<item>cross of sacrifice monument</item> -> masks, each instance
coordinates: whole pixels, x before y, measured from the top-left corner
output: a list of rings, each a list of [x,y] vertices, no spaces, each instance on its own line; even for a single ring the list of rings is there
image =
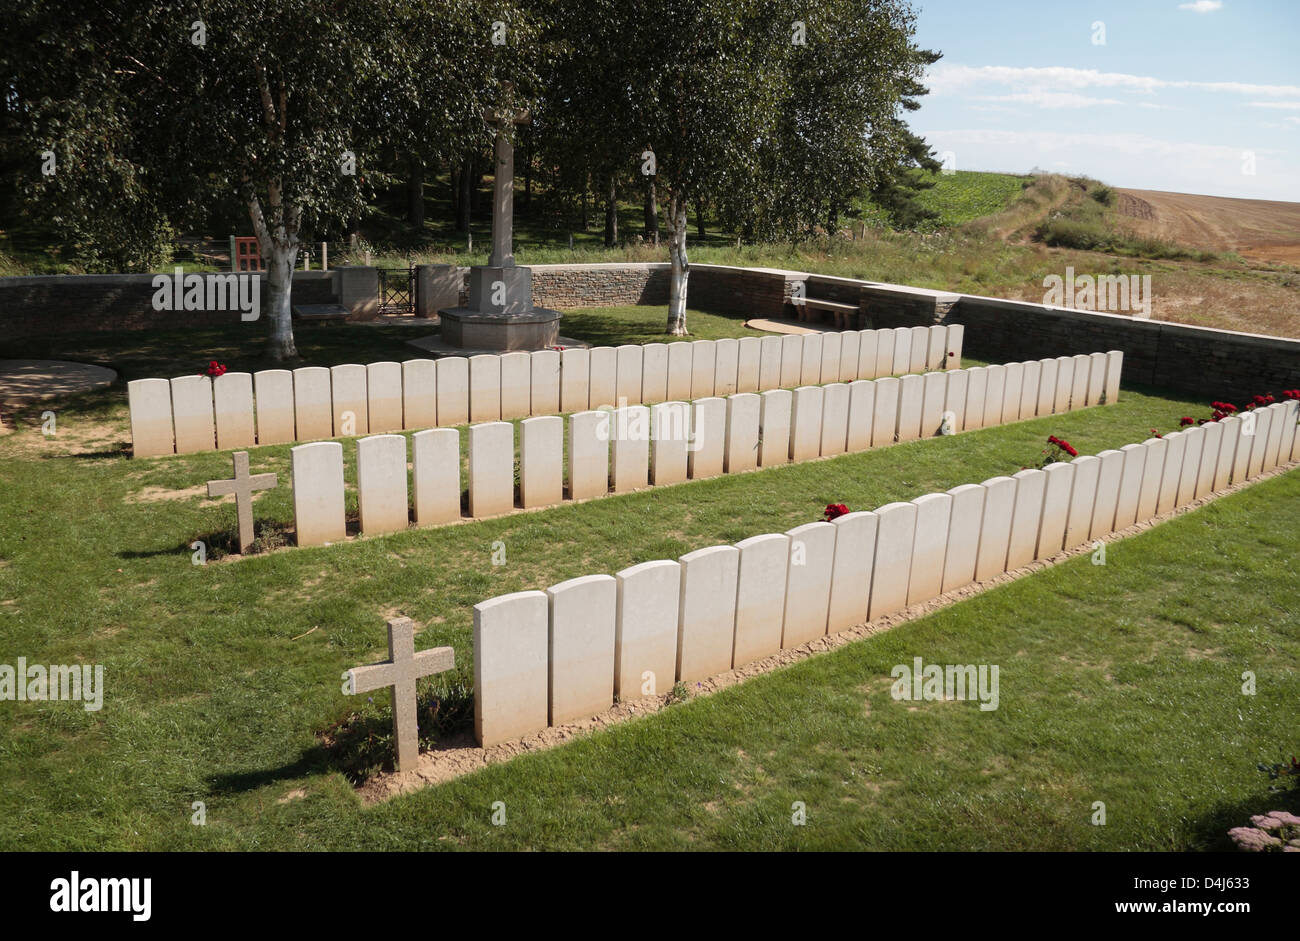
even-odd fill
[[[234,494],[237,506],[239,550],[240,554],[244,554],[254,539],[254,527],[252,511],[252,492],[276,487],[279,479],[274,472],[249,476],[249,452],[239,451],[232,454],[234,479],[214,480],[207,483],[209,497],[213,497]]]
[[[450,670],[454,667],[454,650],[450,647],[440,647],[414,652],[414,623],[407,617],[387,621],[389,660],[377,664],[353,668],[343,674],[345,694],[359,694],[391,686],[394,721],[397,745],[397,770],[402,771],[414,768],[418,759],[418,741],[416,681],[422,677]]]

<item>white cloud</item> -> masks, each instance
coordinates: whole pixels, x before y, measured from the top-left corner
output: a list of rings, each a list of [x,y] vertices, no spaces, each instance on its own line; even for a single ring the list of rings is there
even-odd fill
[[[1300,85],[1265,85],[1237,82],[1216,82],[1160,79],[1155,77],[1067,67],[1049,67],[971,66],[944,64],[936,67],[927,74],[925,81],[934,94],[957,91],[975,85],[988,83],[1025,87],[1078,90],[1089,88],[1106,88],[1151,94],[1164,89],[1191,89],[1242,94],[1265,97],[1300,97]]]
[[[1188,10],[1201,14],[1212,12],[1222,9],[1223,5],[1221,0],[1195,0],[1195,2],[1183,3],[1179,5],[1179,9]]]
[[[1117,99],[1091,97],[1069,92],[1054,92],[1035,90],[1033,91],[997,96],[973,96],[979,100],[997,102],[1023,103],[1046,109],[1072,109],[1104,105],[1120,105],[1124,103]]]
[[[1300,110],[1300,101],[1286,101],[1282,102],[1249,102],[1249,107],[1276,109]]]
[[[1294,116],[1288,116],[1283,119],[1286,122],[1298,125],[1300,125],[1300,117]]]

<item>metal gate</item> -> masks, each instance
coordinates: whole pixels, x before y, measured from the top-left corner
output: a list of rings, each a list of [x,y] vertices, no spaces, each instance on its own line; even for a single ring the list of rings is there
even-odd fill
[[[415,311],[415,267],[406,268],[378,268],[379,282],[379,305],[381,314],[413,315]]]

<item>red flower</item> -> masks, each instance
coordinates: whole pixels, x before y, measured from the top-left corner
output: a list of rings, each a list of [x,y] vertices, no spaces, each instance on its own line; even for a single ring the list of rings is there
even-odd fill
[[[1156,438],[1163,438],[1163,434],[1159,433],[1157,429],[1153,428],[1150,431],[1151,435]]]
[[[221,376],[227,371],[227,367],[214,360],[209,363],[207,370],[207,375],[214,378]]]
[[[1079,452],[1067,442],[1061,440],[1060,446],[1064,451],[1072,457],[1077,457]]]
[[[832,521],[840,516],[846,515],[850,512],[847,506],[842,504],[829,504],[825,509],[823,518],[827,521]]]
[[[1195,421],[1190,417],[1185,416],[1180,419],[1180,426],[1185,426],[1192,425]]]

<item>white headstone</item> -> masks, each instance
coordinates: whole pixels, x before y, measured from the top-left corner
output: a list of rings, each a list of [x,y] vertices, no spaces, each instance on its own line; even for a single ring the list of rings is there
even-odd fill
[[[927,438],[937,436],[941,427],[947,390],[950,374],[944,371],[936,371],[925,374],[923,383],[920,437]]]
[[[1186,440],[1182,432],[1171,432],[1163,437],[1166,442],[1166,453],[1156,509],[1157,515],[1166,513],[1175,507],[1179,482],[1181,478],[1186,450]]]
[[[532,360],[528,352],[514,351],[502,354],[499,358],[500,380],[500,419],[507,420],[529,417],[531,412]]]
[[[1148,450],[1140,442],[1123,446],[1120,450],[1124,457],[1123,466],[1116,504],[1113,531],[1121,531],[1133,525],[1137,518],[1137,511]]]
[[[561,412],[560,391],[561,361],[561,352],[556,350],[538,350],[530,353],[530,414],[538,416],[556,416]]]
[[[761,405],[760,395],[752,393],[739,393],[727,397],[726,438],[724,458],[724,472],[730,474],[753,469],[758,466],[758,452]]]
[[[822,335],[820,374],[819,383],[824,384],[841,381],[840,370],[840,363],[842,348],[842,334],[838,332],[829,332]]]
[[[468,442],[468,498],[469,516],[480,519],[510,512],[514,507],[514,425],[508,422],[489,422],[470,426]]]
[[[469,422],[469,366],[468,359],[464,357],[441,358],[437,364],[436,374],[438,423],[443,427],[464,425]]]
[[[666,693],[672,689],[676,674],[678,627],[681,592],[681,566],[677,561],[659,560],[635,565],[617,573],[615,577],[618,589],[615,644],[614,694],[623,702]]]
[[[868,618],[872,620],[893,613],[906,608],[911,562],[916,530],[917,507],[914,503],[893,502],[875,510],[878,520],[878,530]]]
[[[926,363],[926,370],[944,370],[946,365],[947,332],[949,328],[945,325],[933,325],[928,328]]]
[[[678,483],[687,480],[688,460],[688,442],[691,432],[689,402],[667,402],[654,405],[651,409],[651,482],[656,486]]]
[[[1162,437],[1147,439],[1141,443],[1147,452],[1144,463],[1143,476],[1138,499],[1135,522],[1145,522],[1156,515],[1167,450],[1167,441]]]
[[[997,364],[986,367],[986,389],[983,413],[983,427],[995,427],[1001,423],[1006,394],[1006,365]]]
[[[1087,401],[1087,391],[1090,383],[1091,361],[1087,354],[1080,354],[1073,357],[1074,362],[1070,406],[1070,410],[1076,410],[1086,407]]]
[[[820,455],[827,456],[841,454],[846,452],[850,391],[847,383],[833,383],[823,387],[823,403],[820,442]]]
[[[469,377],[469,419],[472,423],[501,421],[501,371],[500,356],[493,354],[482,354],[469,357],[468,363]]]
[[[610,708],[613,702],[617,584],[612,576],[599,574],[578,577],[548,588],[546,592],[549,602],[549,724],[553,726],[599,714]]]
[[[680,401],[689,400],[691,396],[693,353],[691,343],[686,341],[668,343],[667,397],[669,401]]]
[[[616,379],[617,375],[617,350],[611,347],[595,347],[590,350],[589,401],[589,409],[595,409],[605,406],[614,407],[617,403]]]
[[[989,367],[972,367],[963,371],[967,374],[967,394],[963,418],[963,430],[969,431],[983,428],[986,424],[984,413],[988,390]]]
[[[1270,413],[1270,426],[1264,456],[1263,470],[1270,470],[1277,466],[1282,434],[1282,422],[1286,406],[1286,402],[1272,404],[1267,408]]]
[[[648,484],[650,439],[650,409],[641,405],[633,405],[615,410],[611,418],[612,439],[611,470],[612,489],[616,492],[625,492],[645,488]]]
[[[1107,366],[1105,374],[1104,395],[1104,404],[1114,404],[1119,398],[1122,369],[1123,363],[1123,351],[1107,351]]]
[[[563,474],[564,420],[559,416],[537,416],[520,422],[520,503],[525,508],[556,505],[563,501]]]
[[[437,412],[436,361],[427,359],[405,360],[401,365],[403,426],[409,430],[433,428],[438,425]]]
[[[1075,468],[1074,478],[1072,486],[1063,548],[1072,549],[1087,542],[1089,537],[1099,478],[1100,462],[1098,457],[1091,455],[1083,455],[1073,459],[1072,463]]]
[[[175,453],[172,412],[171,385],[167,380],[155,378],[128,381],[129,410],[131,425],[133,455],[138,458],[156,456]]]
[[[846,444],[846,452],[855,453],[869,449],[872,443],[872,431],[874,418],[875,384],[873,380],[855,380],[849,384],[849,405]]]
[[[1055,409],[1056,390],[1059,368],[1059,363],[1054,359],[1044,359],[1040,361],[1040,378],[1037,409],[1037,416],[1041,417],[1049,414],[1053,414]]]
[[[358,503],[361,532],[368,535],[388,533],[406,529],[409,523],[406,437],[398,434],[385,434],[357,440],[356,474]]]
[[[945,395],[945,411],[953,416],[952,428],[954,433],[962,431],[964,425],[965,405],[969,390],[969,371],[964,369],[954,369],[947,370],[948,379]]]
[[[774,389],[761,393],[760,424],[759,465],[763,467],[788,463],[790,458],[791,423],[793,396],[790,390]]]
[[[221,449],[252,447],[257,444],[254,417],[253,380],[252,374],[227,372],[213,380],[214,411],[216,427],[217,447]]]
[[[680,610],[679,614],[677,679],[684,683],[693,683],[731,669],[733,651],[739,552],[734,546],[717,546],[688,553],[679,559],[682,569]]]
[[[1005,381],[1003,401],[1000,423],[1007,424],[1017,421],[1019,417],[1019,410],[1022,393],[1024,367],[1023,363],[1008,363],[1005,367]]]
[[[765,391],[780,388],[781,384],[781,368],[783,352],[781,337],[777,336],[767,336],[760,339],[759,391]]]
[[[1091,406],[1100,404],[1105,392],[1105,382],[1107,366],[1107,357],[1105,353],[1097,352],[1089,355],[1089,362],[1088,379],[1086,395],[1086,404]]]
[[[1055,462],[1043,468],[1047,478],[1045,486],[1043,509],[1035,558],[1040,560],[1054,556],[1062,550],[1071,506],[1071,496],[1075,473],[1075,465],[1067,462]]]
[[[781,641],[782,649],[790,649],[825,635],[827,630],[831,580],[835,552],[836,528],[829,522],[815,522],[796,527],[788,531],[790,557],[785,592],[786,599]]]
[[[786,587],[791,540],[786,534],[768,534],[748,538],[735,545],[740,554],[733,666],[737,668],[776,653],[781,649],[782,629],[785,610]]]
[[[336,437],[365,435],[369,433],[368,388],[366,366],[357,364],[345,364],[331,367],[332,410],[333,434]]]
[[[823,334],[807,334],[803,338],[799,384],[806,386],[817,385],[822,382],[821,373],[823,342]]]
[[[171,407],[175,432],[176,454],[215,450],[214,410],[211,378],[205,375],[176,377],[171,380]]]
[[[962,369],[962,351],[964,336],[964,324],[948,324],[947,339],[948,352],[946,369]]]
[[[569,497],[573,500],[581,500],[604,495],[608,492],[609,478],[609,442],[612,435],[609,410],[579,412],[569,417]]]
[[[1235,484],[1245,481],[1248,475],[1248,469],[1258,429],[1258,416],[1252,416],[1248,422],[1246,414],[1232,417],[1240,419],[1237,428],[1237,443],[1233,460],[1232,481]]]
[[[637,405],[642,402],[643,384],[643,351],[640,345],[627,344],[616,347],[616,403],[620,405]]]
[[[910,359],[907,372],[921,374],[926,370],[929,351],[930,333],[930,328],[925,326],[915,326],[910,329]]]
[[[323,367],[303,367],[292,370],[293,375],[296,440],[309,441],[322,438],[330,438],[333,434],[333,419],[330,370]]]
[[[583,411],[589,409],[590,350],[575,348],[562,350],[561,355],[561,403],[560,412],[567,413]]]
[[[922,417],[925,377],[911,374],[899,378],[899,404],[897,430],[899,441],[916,440],[922,436]]]
[[[376,434],[400,431],[403,427],[402,365],[396,362],[378,362],[369,364],[365,367],[366,373],[368,416],[368,431]]]
[[[832,574],[827,632],[833,634],[864,623],[868,620],[868,611],[877,532],[878,518],[874,512],[856,511],[837,517],[832,524],[836,530],[835,559]]]
[[[688,472],[691,479],[719,476],[723,473],[726,436],[726,399],[706,397],[692,401],[692,440],[688,449]]]
[[[481,746],[488,747],[520,738],[546,728],[549,716],[548,677],[549,631],[548,596],[542,591],[524,591],[497,597],[475,605],[473,611],[473,653],[475,693],[475,736]]]
[[[946,491],[952,498],[946,555],[943,570],[942,589],[945,593],[972,583],[975,576],[986,489],[978,484],[964,484]]]
[[[894,442],[897,428],[901,384],[899,378],[885,377],[874,381],[875,391],[872,430],[872,447],[888,446]]]
[[[1114,525],[1118,504],[1119,491],[1127,455],[1121,450],[1102,450],[1097,456],[1100,463],[1096,493],[1088,538],[1092,540],[1103,539],[1116,529]]]
[[[723,397],[734,394],[737,390],[738,383],[739,353],[739,341],[734,338],[726,338],[715,341],[716,364],[715,369],[715,382],[713,395]]]
[[[1042,365],[1041,361],[1027,361],[1021,364],[1023,369],[1022,389],[1020,398],[1018,415],[1022,419],[1029,419],[1037,416]]]
[[[871,330],[859,331],[859,353],[857,379],[873,379],[878,377],[877,367],[880,346],[879,331]],[[892,364],[892,345],[889,350]]]
[[[780,388],[792,388],[801,384],[802,366],[802,354],[804,337],[800,335],[784,335],[780,338],[781,347]]]
[[[1195,500],[1196,481],[1199,475],[1204,446],[1206,441],[1205,434],[1202,426],[1191,426],[1183,430],[1182,435],[1185,440],[1185,451],[1182,469],[1176,491],[1175,506],[1183,506]]]
[[[455,428],[434,428],[415,433],[411,438],[413,461],[413,496],[415,521],[418,526],[438,525],[459,519],[461,515],[460,453],[459,433]]]
[[[980,533],[980,541],[977,553],[975,581],[983,581],[1005,572],[1018,482],[1012,477],[999,476],[984,481],[981,485],[986,490]]]
[[[819,457],[820,452],[824,391],[820,386],[802,386],[794,390],[793,397],[789,459],[796,463]]]
[[[911,359],[912,331],[908,328],[894,328],[894,349],[891,367],[892,373],[896,375],[909,373],[911,365]]]
[[[710,340],[691,341],[692,360],[691,399],[698,399],[713,396],[715,387],[716,359],[715,342]]]
[[[1217,492],[1227,488],[1231,482],[1238,441],[1240,434],[1240,417],[1232,416],[1215,423],[1220,428],[1218,457],[1212,487]]]
[[[641,402],[645,404],[656,404],[668,400],[668,343],[653,343],[644,345],[642,352],[642,379]]]
[[[911,551],[910,570],[906,600],[907,605],[929,601],[941,594],[953,496],[947,493],[929,493],[910,501],[916,506],[915,534]]]
[[[755,393],[759,391],[761,361],[762,341],[760,337],[745,337],[738,340],[737,391],[743,393]]]
[[[253,382],[256,405],[257,444],[262,445],[287,443],[296,440],[293,375],[292,371],[281,369],[262,370],[253,374]]]
[[[1053,410],[1057,414],[1068,412],[1070,408],[1070,397],[1073,383],[1075,360],[1070,356],[1056,357],[1057,368]]]
[[[861,331],[849,330],[841,333],[841,342],[840,359],[838,371],[839,381],[850,382],[859,378],[858,369],[861,345]]]
[[[1256,417],[1255,428],[1255,433],[1252,441],[1247,476],[1248,480],[1257,476],[1265,470],[1265,454],[1267,450],[1268,439],[1272,431],[1272,412],[1267,408],[1258,408],[1253,411]]]
[[[1047,478],[1043,471],[1035,468],[1021,470],[1012,476],[1016,481],[1016,498],[1012,518],[1007,557],[1007,570],[1011,571],[1026,565],[1034,559],[1043,504],[1044,491]]]
[[[296,542],[300,547],[321,545],[340,540],[346,536],[343,460],[343,444],[336,442],[317,442],[297,446],[291,449],[291,466]]]

